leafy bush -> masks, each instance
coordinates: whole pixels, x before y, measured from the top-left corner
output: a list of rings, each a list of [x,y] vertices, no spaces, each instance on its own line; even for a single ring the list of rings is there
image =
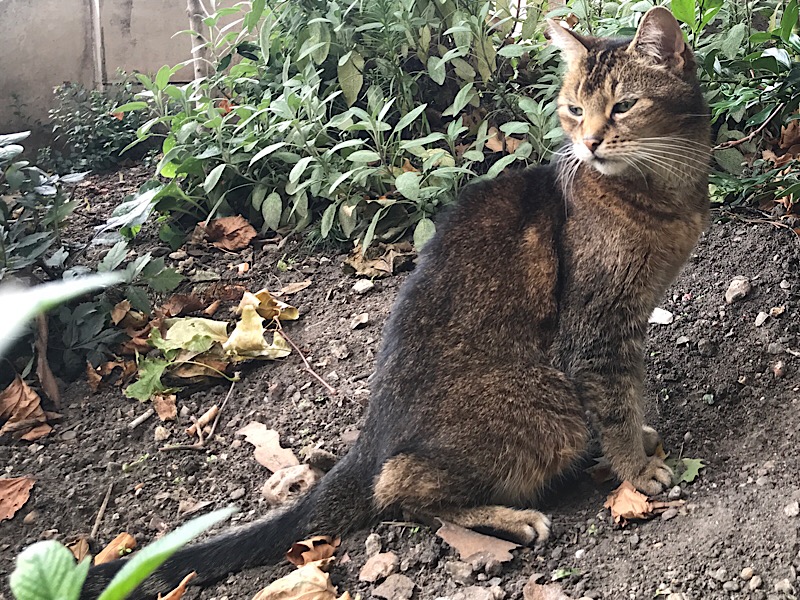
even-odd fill
[[[77,564],[71,552],[57,541],[50,540],[35,543],[22,552],[17,558],[17,564],[9,579],[9,585],[16,600],[78,600],[91,564],[89,557]],[[99,597],[100,600],[123,600],[141,583],[173,554],[183,546],[209,528],[232,515],[236,509],[226,508],[198,517],[141,550],[128,560]]]
[[[513,162],[541,161],[559,135],[553,107],[545,101],[556,88],[556,61],[539,34],[530,45],[511,44],[515,24],[530,38],[540,17],[532,11],[525,20],[513,16],[487,2],[384,0],[358,4],[334,1],[325,6],[286,1],[267,2],[257,0],[221,10],[204,20],[211,32],[207,46],[216,72],[180,88],[168,81],[177,68],[163,67],[154,78],[138,75],[146,91],[118,111],[145,111],[152,116],[138,131],[140,141],[161,134],[159,128],[166,127],[157,173],[173,181],[146,200],[134,198],[123,214],[136,214],[134,225],[153,210],[164,212],[179,206],[199,219],[218,212],[240,211],[268,230],[300,230],[315,222],[323,238],[361,241],[366,248],[372,240],[393,240],[412,227],[420,244],[436,229],[429,217],[452,199],[468,180],[485,172],[491,177]],[[505,135],[517,135],[512,152],[497,159],[487,149],[491,124],[497,124]],[[529,49],[528,77],[515,77]],[[233,25],[219,26],[222,17],[235,20]]]
[[[113,110],[116,106],[132,100],[135,92],[133,81],[127,77],[120,83],[110,85],[106,91],[93,90],[77,83],[64,83],[54,89],[55,107],[48,112],[57,148],[50,147],[43,149],[38,158],[39,163],[57,171],[74,170],[88,170],[101,171],[111,169],[127,158],[135,159],[141,158],[142,152],[122,152],[136,137],[136,131],[142,123],[139,113],[120,113]]]

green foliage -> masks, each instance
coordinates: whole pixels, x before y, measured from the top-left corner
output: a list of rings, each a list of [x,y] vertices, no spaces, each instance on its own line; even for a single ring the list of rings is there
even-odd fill
[[[58,542],[50,540],[35,543],[24,550],[17,558],[17,564],[9,579],[10,588],[16,600],[78,600],[91,563],[88,558],[77,564],[70,551]],[[173,554],[190,541],[215,524],[229,517],[235,512],[235,508],[226,508],[195,518],[176,530],[146,547],[131,557],[120,570],[100,596],[98,600],[123,600],[141,583]]]
[[[72,170],[106,170],[114,167],[131,154],[131,158],[140,157],[140,153],[122,154],[122,150],[136,139],[136,131],[141,124],[140,114],[130,112],[124,113],[114,112],[114,108],[134,99],[134,82],[126,76],[121,83],[111,85],[106,91],[92,90],[76,83],[64,83],[54,89],[55,107],[48,112],[55,140],[62,151],[52,147],[45,148],[39,156],[39,163],[57,171]]]
[[[191,213],[196,219],[237,210],[268,231],[301,230],[313,224],[323,239],[360,240],[366,248],[374,240],[391,241],[411,228],[422,242],[433,232],[432,214],[452,200],[467,181],[481,174],[494,175],[513,162],[525,164],[543,159],[559,136],[553,106],[545,101],[556,88],[556,58],[536,29],[537,13],[519,22],[530,41],[516,44],[512,29],[519,21],[497,5],[493,10],[500,19],[491,25],[489,2],[386,0],[357,4],[336,0],[324,6],[286,1],[244,4],[217,12],[204,21],[211,30],[207,47],[215,72],[181,87],[168,82],[175,68],[163,67],[154,78],[138,75],[146,91],[118,111],[142,111],[152,117],[138,130],[140,141],[160,134],[166,128],[158,174],[172,181],[145,197],[143,190],[126,208],[109,227],[131,233],[154,211]],[[511,155],[494,155],[486,149],[489,125],[503,126],[521,142]],[[219,27],[219,19],[234,14],[242,20],[239,27]]]

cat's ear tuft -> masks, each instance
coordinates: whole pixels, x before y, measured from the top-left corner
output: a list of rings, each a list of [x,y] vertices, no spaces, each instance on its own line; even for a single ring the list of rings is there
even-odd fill
[[[635,37],[628,49],[646,57],[658,65],[681,71],[683,70],[686,63],[686,55],[688,48],[684,41],[680,26],[670,11],[663,7],[659,6],[651,9],[645,14],[641,21]]]
[[[574,62],[584,58],[587,54],[587,41],[583,37],[572,31],[564,27],[558,22],[552,19],[547,19],[549,37],[551,42],[560,49],[568,63]]]

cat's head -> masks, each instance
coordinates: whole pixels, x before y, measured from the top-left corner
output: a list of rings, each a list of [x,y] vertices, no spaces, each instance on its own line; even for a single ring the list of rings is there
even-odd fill
[[[568,66],[558,101],[558,113],[568,141],[567,152],[574,158],[590,165],[602,174],[636,177],[653,175],[678,176],[701,170],[708,161],[708,112],[697,82],[693,52],[685,43],[677,21],[665,7],[655,7],[645,14],[633,40],[585,37],[577,34],[549,20],[551,41],[560,48]]]

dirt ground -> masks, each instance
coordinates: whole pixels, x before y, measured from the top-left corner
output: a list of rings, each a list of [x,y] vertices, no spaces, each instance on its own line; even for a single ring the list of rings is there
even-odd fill
[[[800,242],[790,230],[717,217],[661,305],[676,316],[672,325],[651,325],[647,364],[647,389],[652,425],[659,429],[668,451],[707,462],[697,481],[681,486],[686,503],[674,516],[618,527],[602,505],[613,484],[597,486],[583,473],[550,495],[544,508],[554,522],[552,538],[541,552],[520,548],[501,570],[475,571],[459,562],[455,552],[427,528],[405,523],[382,523],[374,528],[385,550],[398,554],[401,572],[415,582],[414,598],[522,598],[522,587],[535,572],[546,582],[560,569],[564,591],[574,598],[637,599],[796,598],[800,590],[800,518],[793,509],[800,500],[800,318]],[[234,503],[241,508],[234,522],[250,521],[270,510],[260,491],[269,473],[253,459],[253,448],[234,433],[252,420],[279,431],[282,444],[300,454],[309,445],[343,456],[358,429],[368,400],[367,378],[372,371],[382,326],[405,275],[376,281],[373,289],[361,295],[352,290],[355,279],[342,272],[343,255],[310,254],[292,242],[281,249],[270,243],[251,253],[252,269],[241,277],[228,267],[242,260],[210,248],[194,258],[194,267],[211,270],[252,290],[310,279],[313,285],[291,297],[302,318],[284,327],[318,371],[340,392],[333,398],[303,369],[299,355],[245,369],[221,418],[218,433],[205,451],[160,452],[153,436],[157,424],[171,431],[171,442],[181,442],[190,416],[200,414],[227,394],[227,384],[179,394],[178,407],[184,411],[176,422],[160,424],[154,417],[132,431],[127,425],[147,408],[115,389],[92,395],[83,380],[66,386],[62,424],[40,442],[0,446],[3,476],[33,475],[37,480],[30,499],[14,519],[0,523],[0,598],[10,598],[6,580],[15,556],[26,546],[45,537],[67,542],[90,531],[107,488],[112,486],[111,500],[94,544],[96,551],[124,529],[143,545],[191,518],[180,511],[194,502],[209,502],[204,511]],[[366,531],[344,540],[338,555],[349,557],[332,568],[332,579],[339,589],[370,599],[378,584],[359,582],[358,574],[366,559]],[[246,599],[292,567],[285,565],[235,574],[215,587],[186,595],[192,599]],[[749,277],[753,289],[745,299],[728,306],[723,295],[734,275]],[[95,200],[92,210],[79,211],[77,231],[101,221],[104,204]],[[757,314],[782,305],[786,311],[756,326]],[[92,191],[98,198],[116,193],[113,178]],[[370,316],[365,328],[351,329],[351,317],[364,312]],[[773,369],[782,360],[786,375],[777,378]],[[279,259],[290,267],[278,269]]]

